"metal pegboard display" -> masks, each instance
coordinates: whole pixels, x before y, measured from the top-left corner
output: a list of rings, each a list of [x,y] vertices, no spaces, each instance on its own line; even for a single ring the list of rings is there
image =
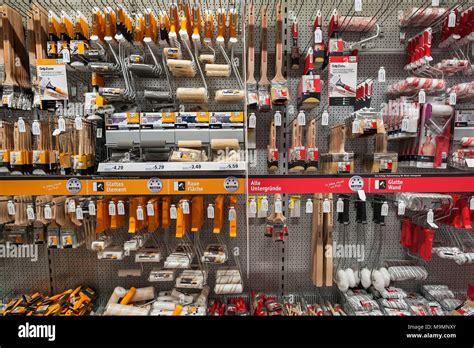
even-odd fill
[[[77,284],[86,284],[103,294],[109,295],[116,286],[133,287],[153,286],[158,290],[168,290],[175,286],[175,282],[148,282],[148,277],[151,270],[163,267],[163,261],[159,263],[135,263],[135,252],[122,260],[101,260],[97,259],[97,253],[86,249],[82,247],[75,249],[63,249],[51,250],[52,287],[54,291],[60,291]],[[252,289],[254,280],[258,285],[260,273],[254,270],[253,265],[250,270],[250,279],[247,278],[246,271],[247,237],[246,232],[245,195],[238,195],[236,209],[237,219],[237,238],[229,238],[228,217],[228,197],[225,198],[225,208],[223,226],[220,239],[226,244],[229,257],[227,262],[222,265],[210,265],[209,270],[208,283],[211,287],[212,294],[215,281],[215,270],[227,267],[236,268],[235,259],[232,255],[235,247],[239,248],[239,259],[242,272],[245,291]],[[166,230],[160,227],[156,233],[156,242],[150,238],[146,246],[151,247],[158,246],[162,252],[163,260],[181,241],[174,234],[175,221],[172,220],[170,228]],[[202,229],[197,234],[203,248],[212,243],[220,243],[212,231],[213,227],[213,220],[206,217]],[[113,245],[123,245],[123,241],[130,240],[131,236],[125,227],[122,231],[107,232],[113,238]],[[120,269],[141,269],[142,273],[140,277],[117,277]],[[208,204],[213,203],[215,196],[205,195],[205,214]],[[264,246],[256,240],[253,247],[263,250]],[[199,265],[195,257],[193,264]],[[172,202],[177,202],[176,198],[172,198]],[[181,274],[181,270],[177,270],[177,275]],[[197,238],[190,233],[192,239]],[[252,256],[257,257],[259,253]],[[187,242],[184,238],[182,242]]]

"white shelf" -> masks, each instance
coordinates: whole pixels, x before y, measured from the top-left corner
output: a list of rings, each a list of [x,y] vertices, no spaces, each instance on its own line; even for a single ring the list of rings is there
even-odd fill
[[[141,162],[129,163],[115,162],[99,163],[98,172],[111,174],[120,173],[151,173],[174,172],[192,172],[196,171],[201,172],[211,171],[240,172],[246,170],[246,162],[242,161],[237,162]]]

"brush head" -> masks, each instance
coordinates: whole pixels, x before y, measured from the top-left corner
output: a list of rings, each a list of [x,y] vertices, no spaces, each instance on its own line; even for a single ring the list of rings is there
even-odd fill
[[[259,112],[268,112],[272,110],[271,96],[267,86],[260,86],[259,84],[258,89],[258,108]]]
[[[289,91],[288,87],[284,84],[280,82],[272,81],[271,94],[271,101],[273,105],[275,105],[280,106],[280,105],[284,106],[288,104],[289,98]]]

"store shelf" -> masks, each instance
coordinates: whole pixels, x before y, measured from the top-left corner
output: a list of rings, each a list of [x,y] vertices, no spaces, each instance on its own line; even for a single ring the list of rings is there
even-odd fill
[[[150,173],[159,175],[168,172],[217,172],[244,172],[246,169],[246,162],[242,161],[238,162],[152,162],[130,163],[114,162],[100,163],[98,167],[98,172],[105,174],[113,174],[122,175],[128,173]]]

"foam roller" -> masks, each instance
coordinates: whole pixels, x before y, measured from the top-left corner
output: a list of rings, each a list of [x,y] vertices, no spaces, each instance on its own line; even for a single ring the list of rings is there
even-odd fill
[[[212,139],[211,142],[211,149],[216,150],[224,150],[229,148],[232,149],[239,149],[240,147],[238,140],[239,139]]]
[[[140,308],[142,307],[137,307],[126,305],[112,303],[108,308],[106,314],[106,315],[115,316],[147,316],[149,312],[149,308],[148,307]]]
[[[243,292],[243,289],[242,284],[216,284],[214,290],[216,294],[239,294]]]
[[[116,287],[113,292],[108,301],[106,307],[107,309],[111,304],[115,304],[119,302],[120,298],[124,297],[125,296],[127,292],[125,288],[121,287]]]
[[[154,287],[150,286],[151,287],[145,287],[136,289],[135,295],[131,298],[130,302],[136,302],[153,300],[155,297],[155,292]]]

